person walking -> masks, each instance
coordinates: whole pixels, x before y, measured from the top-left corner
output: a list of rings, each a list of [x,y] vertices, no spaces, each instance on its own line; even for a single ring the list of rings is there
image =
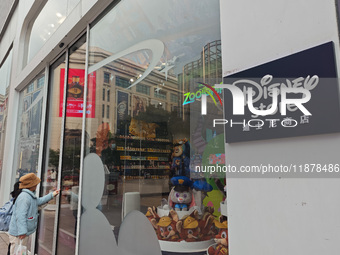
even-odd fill
[[[11,245],[10,250],[10,254],[13,255],[16,245],[19,245],[21,239],[22,245],[27,246],[28,236],[35,232],[37,227],[38,213],[38,206],[42,205],[48,202],[52,199],[59,194],[60,190],[57,190],[44,196],[39,198],[35,195],[36,187],[40,183],[41,179],[33,173],[30,173],[23,176],[19,179],[19,188],[21,191],[14,201],[13,211],[9,227],[9,241]]]

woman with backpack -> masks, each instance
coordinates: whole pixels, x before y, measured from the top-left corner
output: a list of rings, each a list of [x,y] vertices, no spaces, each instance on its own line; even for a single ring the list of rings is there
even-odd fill
[[[12,215],[9,227],[9,241],[11,246],[10,249],[10,255],[14,254],[15,246],[19,244],[21,239],[22,245],[26,246],[27,244],[28,236],[35,232],[37,227],[38,213],[38,206],[42,205],[48,202],[52,199],[59,194],[59,189],[40,198],[36,197],[35,193],[37,185],[39,184],[41,180],[34,173],[30,173],[23,176],[19,179],[19,187],[20,191],[18,192],[14,202]]]
[[[10,193],[12,197],[8,202],[6,202],[4,206],[0,208],[0,231],[3,231],[8,232],[9,228],[9,226],[13,210],[13,205],[16,198],[17,198],[21,191],[19,188],[19,186],[20,182],[17,182],[14,184],[14,188],[12,192]],[[11,247],[10,243],[8,247],[8,251],[7,255],[10,255],[10,245]]]

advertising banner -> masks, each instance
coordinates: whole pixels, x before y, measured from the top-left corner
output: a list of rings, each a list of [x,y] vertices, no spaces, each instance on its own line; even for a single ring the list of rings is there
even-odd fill
[[[133,115],[134,117],[139,115],[141,113],[146,111],[147,102],[147,98],[142,97],[134,95],[132,97],[132,103]]]
[[[120,127],[121,122],[125,120],[128,114],[128,108],[129,94],[121,91],[117,91],[117,127]]]
[[[81,69],[69,69],[68,79],[67,96],[67,100],[66,117],[82,117],[83,113],[84,86],[85,70]],[[86,112],[86,118],[95,118],[95,106],[96,84],[96,71],[88,75],[88,92]],[[63,106],[64,86],[65,69],[62,68],[60,72],[60,92],[59,117],[62,117]]]

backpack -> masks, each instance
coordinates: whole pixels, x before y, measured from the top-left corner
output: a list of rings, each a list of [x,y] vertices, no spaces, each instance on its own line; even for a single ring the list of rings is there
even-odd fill
[[[0,208],[0,231],[8,231],[13,209],[13,201],[14,199],[9,200],[11,201],[6,202],[4,206]]]

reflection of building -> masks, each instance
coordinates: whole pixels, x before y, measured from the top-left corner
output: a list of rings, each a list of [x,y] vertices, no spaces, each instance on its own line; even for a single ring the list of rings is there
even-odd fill
[[[221,80],[222,78],[222,70],[221,41],[217,40],[209,43],[204,46],[201,54],[201,58],[197,60],[187,64],[183,68],[183,74],[181,75],[182,81],[183,91],[191,91],[189,90],[198,86],[194,84],[189,84],[199,78],[201,82],[207,82],[205,81],[211,78]]]
[[[6,95],[1,95],[0,93],[0,174],[2,169],[3,154],[5,135],[5,130],[7,118],[7,111],[6,102],[8,98],[8,92],[9,88],[7,87],[6,91]]]
[[[205,45],[201,53],[201,58],[185,65],[183,68],[183,73],[180,74],[178,78],[180,84],[184,95],[184,93],[189,91],[195,93],[199,88],[197,82],[201,82],[206,83],[212,86],[221,82],[222,80],[222,65],[221,44],[221,40],[216,40]],[[188,118],[192,104],[186,106],[182,106],[182,111],[186,117],[184,118]]]
[[[87,128],[90,137],[92,138],[96,136],[98,126],[102,123],[108,123],[112,134],[117,133],[117,119],[127,118],[126,116],[136,117],[141,113],[146,111],[146,108],[152,105],[156,108],[160,108],[169,112],[177,112],[178,116],[180,115],[181,93],[177,79],[169,75],[166,78],[163,72],[156,70],[152,71],[148,76],[135,86],[130,89],[127,89],[134,80],[138,79],[145,70],[146,66],[136,64],[135,62],[126,58],[121,58],[106,65],[95,72],[95,86],[92,87],[95,91],[94,107],[90,107],[95,109],[94,118],[89,122],[91,126]],[[85,48],[80,48],[73,56],[71,61],[73,69],[76,69],[79,62],[79,68],[83,68],[82,64],[85,58]],[[92,61],[98,62],[108,57],[109,53],[95,47],[91,53],[92,57]],[[128,102],[126,110],[122,116],[120,113],[120,96],[127,94]],[[78,117],[68,117],[68,128],[73,129],[80,129],[78,119],[73,119]],[[61,112],[54,112],[56,118],[55,125],[62,125],[57,116],[61,117]],[[55,137],[52,147],[56,149],[59,145],[60,140]],[[54,82],[60,84],[61,75],[54,75]],[[60,90],[54,90],[54,97],[60,98]],[[59,69],[64,69],[63,64]],[[89,102],[87,106],[87,112],[89,107]]]

